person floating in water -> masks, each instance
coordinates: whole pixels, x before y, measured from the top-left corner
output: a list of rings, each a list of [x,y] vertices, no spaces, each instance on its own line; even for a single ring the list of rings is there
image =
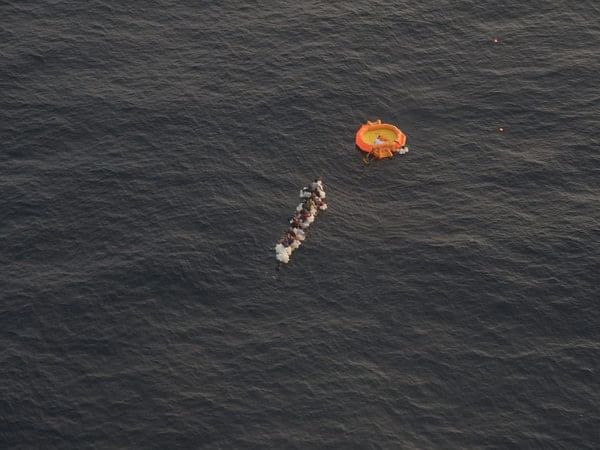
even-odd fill
[[[322,189],[322,182],[320,178],[318,177],[314,179],[314,181],[310,184],[310,188],[309,186],[311,192],[316,190],[318,189]]]

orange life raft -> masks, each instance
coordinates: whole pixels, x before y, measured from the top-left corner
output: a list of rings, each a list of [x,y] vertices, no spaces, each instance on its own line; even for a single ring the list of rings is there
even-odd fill
[[[355,141],[358,148],[364,152],[368,153],[373,157],[377,159],[381,159],[393,157],[397,153],[406,145],[407,136],[394,125],[383,123],[379,120],[373,122],[369,121],[361,126],[357,132]]]

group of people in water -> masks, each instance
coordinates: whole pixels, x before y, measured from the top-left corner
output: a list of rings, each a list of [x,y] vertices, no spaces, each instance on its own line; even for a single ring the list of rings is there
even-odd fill
[[[275,247],[276,257],[279,262],[284,264],[288,263],[292,252],[300,246],[305,237],[305,231],[313,222],[318,212],[319,211],[327,210],[326,197],[321,178],[316,178],[309,186],[301,189],[300,194],[302,201],[297,207],[289,222],[289,226],[284,232],[284,234]]]

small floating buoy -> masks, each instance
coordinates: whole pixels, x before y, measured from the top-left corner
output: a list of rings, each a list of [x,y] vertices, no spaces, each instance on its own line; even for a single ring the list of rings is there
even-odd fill
[[[498,42],[499,44],[499,39],[495,37],[493,38],[493,42],[497,44]]]
[[[504,132],[504,128],[503,127],[499,127],[498,130],[500,132]]]

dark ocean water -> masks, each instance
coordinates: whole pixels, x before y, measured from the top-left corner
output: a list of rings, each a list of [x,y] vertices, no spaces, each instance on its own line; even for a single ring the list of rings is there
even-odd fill
[[[157,1],[131,6],[125,1],[6,1],[0,7],[0,449],[92,448],[457,449],[600,449],[600,3],[580,1],[269,2]],[[280,272],[272,250],[298,200],[298,189],[316,176],[323,176],[330,208],[315,220],[306,242]],[[352,139],[361,122],[378,118],[396,124],[409,135],[409,154],[364,166]]]

